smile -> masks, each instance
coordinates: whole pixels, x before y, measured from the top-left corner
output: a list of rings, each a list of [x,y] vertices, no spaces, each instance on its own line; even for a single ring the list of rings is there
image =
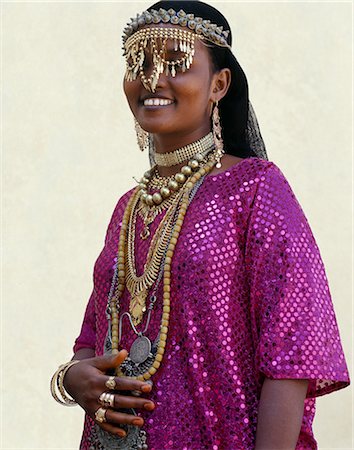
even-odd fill
[[[169,105],[173,103],[173,101],[168,99],[154,98],[149,98],[144,100],[144,106],[165,106]]]

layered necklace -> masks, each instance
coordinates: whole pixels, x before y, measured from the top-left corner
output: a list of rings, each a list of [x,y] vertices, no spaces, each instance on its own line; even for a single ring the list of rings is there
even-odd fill
[[[154,176],[156,166],[143,175],[145,179],[133,192],[124,211],[119,238],[117,262],[107,303],[108,332],[105,344],[105,351],[110,351],[114,354],[118,353],[122,332],[123,319],[127,316],[131,328],[137,336],[130,348],[128,357],[116,371],[116,375],[133,377],[139,380],[151,382],[151,378],[158,370],[163,360],[167,339],[170,315],[171,266],[175,249],[188,207],[207,174],[212,170],[216,163],[214,147],[210,146],[192,157],[186,166],[190,167],[191,171],[188,176],[185,169],[185,180],[177,182],[176,175],[168,180]],[[138,214],[141,209],[150,209],[161,208],[164,204],[166,212],[157,228],[151,241],[142,275],[137,276],[135,256],[135,233]],[[123,425],[127,433],[125,438],[115,438],[114,447],[110,447],[108,437],[100,428],[96,429],[100,442],[110,448],[121,449],[138,448],[138,444],[146,439],[145,432],[138,427]],[[157,299],[157,291],[161,282],[163,283],[162,314],[158,334],[152,342],[146,335]],[[178,183],[178,188],[161,200],[158,205],[154,202],[150,205],[144,200],[149,193],[150,183],[156,188],[161,183],[160,192],[166,182],[171,187],[170,180]],[[129,310],[120,315],[120,301],[126,287],[130,294]],[[139,331],[137,327],[142,323],[145,312],[147,317],[144,328]],[[155,215],[155,211],[150,213],[149,220]],[[132,409],[131,414],[137,414]]]

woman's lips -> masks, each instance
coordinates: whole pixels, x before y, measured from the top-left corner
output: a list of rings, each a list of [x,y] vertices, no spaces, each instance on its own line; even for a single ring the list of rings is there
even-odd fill
[[[143,105],[146,106],[167,106],[175,102],[169,99],[157,98],[148,98],[143,101]]]

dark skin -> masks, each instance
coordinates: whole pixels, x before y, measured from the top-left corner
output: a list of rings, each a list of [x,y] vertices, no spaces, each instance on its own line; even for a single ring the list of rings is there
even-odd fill
[[[195,56],[191,68],[184,73],[178,72],[175,78],[161,74],[155,94],[146,90],[139,79],[131,82],[124,81],[124,91],[133,114],[143,128],[153,134],[156,151],[162,153],[174,150],[202,138],[211,130],[210,118],[213,104],[225,97],[231,81],[230,69],[214,70],[209,52],[206,46],[197,39]],[[265,377],[260,396],[255,450],[291,450],[295,448],[301,425],[308,380],[272,380]],[[127,351],[123,350],[114,357],[103,356],[95,357],[93,349],[82,349],[73,356],[81,362],[69,368],[64,381],[65,387],[69,393],[93,420],[96,411],[101,406],[98,401],[99,396],[108,390],[105,385],[107,370],[117,368],[127,356]],[[142,418],[120,412],[119,408],[132,408],[153,411],[155,404],[143,396],[151,391],[151,385],[125,377],[116,377],[117,387],[114,406],[106,412],[107,423],[98,424],[103,429],[119,436],[124,436],[124,431],[120,428],[119,424],[134,424],[142,427],[144,422]],[[217,174],[240,162],[242,158],[226,154],[221,159],[222,167],[218,169],[214,167],[210,174]],[[148,106],[143,103],[146,98],[163,98],[171,101],[171,104],[163,106]],[[158,167],[161,176],[168,176],[178,172],[184,164],[171,167]],[[147,53],[145,68],[145,74],[149,76],[151,61]],[[127,393],[133,390],[140,390],[143,394],[139,398]],[[178,57],[170,46],[167,55],[169,59]]]
[[[118,355],[112,356],[104,356],[94,357],[94,349],[88,349],[84,348],[75,353],[74,359],[80,360],[80,363],[76,364],[69,369],[64,379],[64,384],[65,388],[68,392],[86,412],[91,418],[95,419],[95,412],[102,406],[98,401],[100,395],[108,390],[104,383],[110,378],[106,375],[108,370],[117,368],[124,360],[128,353],[126,350],[121,350]],[[121,437],[125,436],[125,431],[118,425],[123,424],[128,424],[142,426],[144,422],[143,418],[128,414],[119,411],[119,409],[132,408],[141,409],[152,411],[155,407],[155,403],[143,397],[152,390],[149,384],[127,377],[116,377],[117,389],[114,391],[115,395],[114,408],[109,408],[106,413],[107,422],[98,425],[104,430]],[[141,392],[141,397],[126,394],[127,392],[136,390]]]

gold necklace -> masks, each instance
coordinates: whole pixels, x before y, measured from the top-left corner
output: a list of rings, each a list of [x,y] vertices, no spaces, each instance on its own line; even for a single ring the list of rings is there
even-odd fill
[[[161,187],[159,191],[152,194],[148,192],[148,186],[151,181],[156,165],[150,170],[146,172],[139,182],[139,186],[141,190],[141,200],[149,206],[155,206],[160,204],[180,189],[185,184],[187,180],[201,165],[205,163],[212,152],[214,151],[215,147],[214,141],[211,142],[210,145],[206,146],[209,142],[208,135],[201,140],[201,142],[204,138],[203,151],[195,153],[192,159],[188,161],[188,163],[168,181],[167,186]],[[192,143],[191,146],[196,143]]]
[[[183,195],[184,191],[180,191],[174,202],[166,212],[165,216],[161,221],[154,235],[150,246],[142,275],[138,276],[136,272],[135,251],[135,234],[139,196],[133,204],[128,229],[128,238],[126,268],[126,281],[127,287],[131,295],[129,310],[135,327],[142,321],[143,315],[146,310],[146,300],[148,292],[157,278],[164,255],[164,251],[168,243],[169,237],[172,232],[174,221],[175,211]]]
[[[175,150],[171,152],[163,153],[159,153],[155,152],[154,157],[156,164],[160,166],[169,167],[180,164],[192,158],[196,154],[201,154],[205,152],[205,150],[214,146],[214,142],[213,133],[211,132],[206,135],[200,139],[185,146]]]
[[[174,252],[183,223],[189,202],[189,192],[200,178],[210,172],[217,161],[214,160],[207,163],[196,172],[191,178],[186,185],[186,190],[183,194],[178,210],[178,216],[167,249],[164,263],[163,282],[163,309],[161,321],[158,346],[154,362],[146,372],[134,378],[142,381],[150,379],[156,372],[161,364],[165,350],[167,338],[170,314],[170,309],[171,265]],[[119,351],[118,327],[119,329],[119,311],[120,307],[119,300],[124,292],[126,273],[125,268],[126,254],[125,250],[126,246],[126,237],[133,204],[139,194],[138,187],[133,193],[129,200],[123,216],[119,239],[118,250],[118,259],[117,263],[118,271],[118,279],[115,293],[110,300],[111,325],[112,347],[112,353],[116,355]],[[121,376],[122,374],[118,367],[116,375]],[[163,217],[162,222],[165,222]]]
[[[150,235],[150,226],[153,222],[158,214],[159,214],[164,210],[169,208],[173,203],[178,195],[178,191],[164,202],[154,207],[150,207],[143,203],[142,202],[138,208],[138,215],[142,218],[144,225],[143,231],[140,234],[141,239],[143,240],[147,239]]]

